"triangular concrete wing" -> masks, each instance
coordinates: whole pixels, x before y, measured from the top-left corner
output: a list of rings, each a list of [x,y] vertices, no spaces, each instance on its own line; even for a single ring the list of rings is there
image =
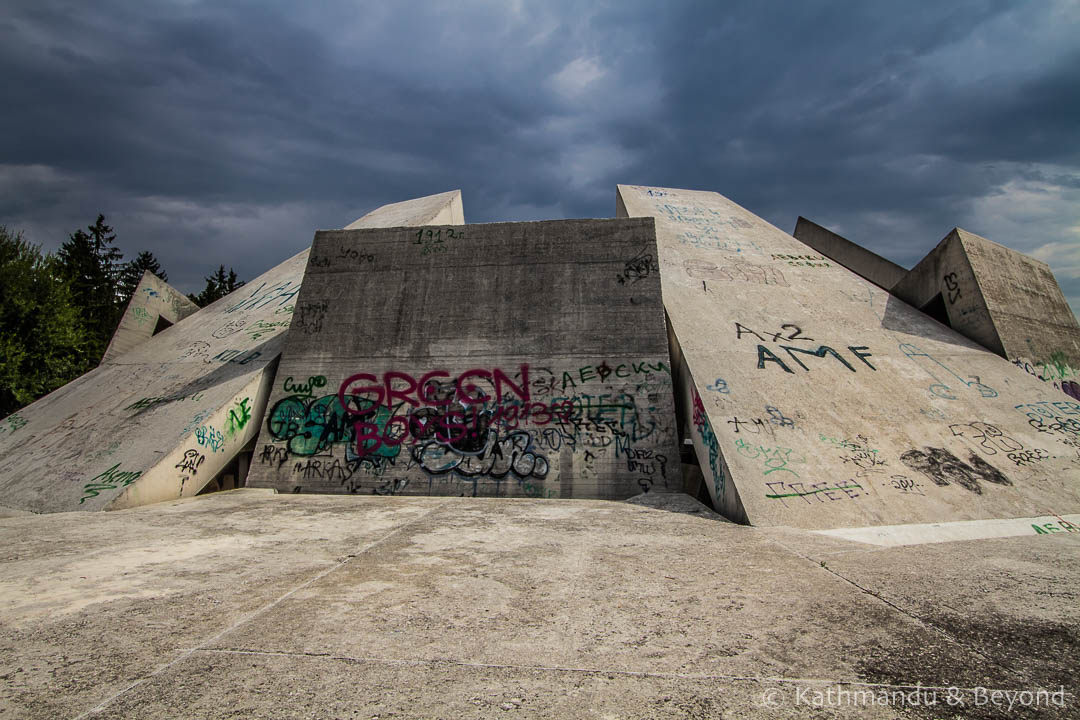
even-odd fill
[[[310,251],[306,249],[228,295],[5,419],[0,426],[0,505],[34,512],[115,509],[193,495],[230,464],[256,437]],[[413,223],[420,226],[461,204],[459,192],[417,199]],[[407,214],[410,203],[397,203],[394,215]],[[380,208],[357,222],[379,217]]]
[[[619,185],[616,202],[620,214],[655,217],[664,300],[681,372],[676,375],[686,437],[692,438],[712,499],[727,517],[757,524],[826,528],[1033,516],[1080,511],[1080,404],[811,249],[721,195],[711,192]]]
[[[161,331],[198,311],[199,307],[185,295],[149,271],[144,271],[102,359],[105,363],[133,349]]]

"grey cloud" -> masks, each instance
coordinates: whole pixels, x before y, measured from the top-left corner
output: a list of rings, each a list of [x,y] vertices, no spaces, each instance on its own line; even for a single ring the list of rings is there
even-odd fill
[[[0,115],[0,160],[7,167],[47,167],[52,179],[26,171],[21,189],[0,201],[0,222],[54,233],[37,241],[56,245],[58,215],[80,226],[105,210],[130,255],[145,247],[165,259],[170,275],[195,285],[217,263],[241,265],[249,276],[307,244],[315,227],[338,227],[381,203],[461,187],[469,222],[612,215],[616,182],[717,189],[789,232],[799,213],[818,220],[904,264],[917,260],[954,225],[972,226],[979,203],[1019,179],[1075,188],[1080,173],[1078,53],[1055,26],[1080,24],[1068,6],[992,2],[880,4],[702,3],[521,3],[114,3],[21,2],[11,7],[0,27],[0,52],[12,111]],[[1043,222],[1044,242],[1067,242],[1060,219]],[[994,227],[971,228],[994,239]],[[257,260],[238,254],[258,246]]]

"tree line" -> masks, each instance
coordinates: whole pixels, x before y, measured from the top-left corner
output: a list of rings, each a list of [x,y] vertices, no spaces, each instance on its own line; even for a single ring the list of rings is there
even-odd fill
[[[152,252],[142,251],[126,263],[120,250],[114,246],[116,235],[100,213],[95,223],[72,233],[56,253],[42,252],[41,247],[28,242],[21,234],[0,225],[0,418],[6,416],[97,366],[145,270],[165,281],[169,278]],[[187,296],[202,308],[244,285],[233,269],[222,265],[206,279],[206,287],[200,293]]]

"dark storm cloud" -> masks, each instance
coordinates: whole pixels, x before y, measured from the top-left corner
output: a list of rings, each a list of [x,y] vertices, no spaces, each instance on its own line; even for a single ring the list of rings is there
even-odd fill
[[[1080,189],[1080,52],[1076,48],[1077,12],[1067,4],[955,3],[611,3],[585,7],[578,3],[222,3],[38,2],[10,5],[0,26],[0,61],[6,81],[7,111],[0,116],[0,220],[50,247],[104,211],[129,256],[146,247],[159,255],[175,284],[193,290],[217,263],[233,264],[248,278],[308,244],[315,227],[339,227],[381,203],[461,187],[469,222],[611,215],[616,182],[716,189],[789,232],[802,213],[904,264],[914,262],[957,224],[1049,261],[1075,305],[1080,301],[1077,194]]]

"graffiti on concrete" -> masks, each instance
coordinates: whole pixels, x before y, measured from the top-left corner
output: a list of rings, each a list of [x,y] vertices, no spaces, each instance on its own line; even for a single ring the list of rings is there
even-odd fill
[[[121,471],[119,462],[91,479],[83,488],[83,495],[78,502],[82,504],[88,499],[98,496],[102,491],[118,489],[133,484],[141,475],[142,471]]]
[[[250,398],[246,397],[236,403],[228,412],[225,425],[225,436],[232,437],[243,429],[251,419],[251,415]]]
[[[901,454],[901,460],[904,465],[929,477],[936,485],[944,487],[954,483],[976,494],[982,494],[981,480],[998,485],[1011,486],[1012,482],[1001,472],[973,452],[969,454],[967,464],[946,449],[926,446],[921,450],[913,449]]]
[[[898,345],[902,353],[916,364],[936,381],[928,388],[933,395],[940,398],[950,400],[956,400],[957,396],[953,394],[959,387],[974,389],[984,398],[993,398],[998,396],[998,392],[993,388],[981,382],[977,375],[966,379],[928,353],[922,351],[916,346],[910,343],[902,343]],[[954,382],[948,377],[956,379],[951,387],[947,382]]]

